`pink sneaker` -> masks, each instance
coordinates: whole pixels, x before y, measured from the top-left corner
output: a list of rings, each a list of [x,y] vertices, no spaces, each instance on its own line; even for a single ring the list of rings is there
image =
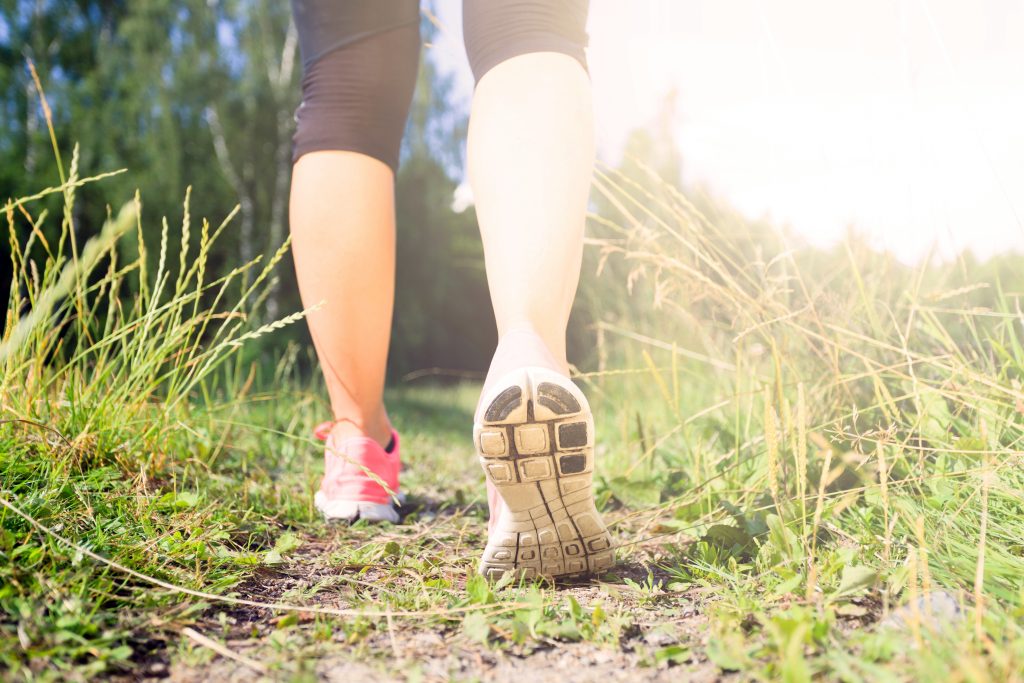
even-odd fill
[[[330,422],[315,429],[316,436],[325,441],[325,473],[319,490],[315,495],[315,505],[328,521],[341,520],[352,522],[361,519],[398,523],[399,517],[394,501],[398,497],[400,461],[398,433],[392,429],[393,448],[389,453],[371,437],[351,437],[339,441],[330,434]]]

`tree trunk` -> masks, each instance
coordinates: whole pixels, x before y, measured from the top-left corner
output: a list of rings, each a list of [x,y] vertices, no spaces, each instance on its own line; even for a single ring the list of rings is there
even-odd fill
[[[270,211],[270,243],[275,249],[283,242],[284,232],[285,210],[287,206],[291,166],[290,162],[291,152],[290,122],[293,114],[288,106],[290,86],[293,76],[297,44],[297,32],[294,21],[290,21],[282,51],[280,63],[273,85],[277,110],[277,142],[275,170],[275,182]],[[276,319],[280,312],[280,280],[275,278],[272,283],[272,288],[267,300],[267,311],[269,319]]]
[[[254,243],[254,231],[255,210],[253,198],[242,178],[232,163],[223,128],[216,110],[212,105],[205,109],[205,117],[212,135],[214,150],[222,171],[235,191],[239,199],[241,222],[239,255],[243,264],[252,260],[256,255]]]

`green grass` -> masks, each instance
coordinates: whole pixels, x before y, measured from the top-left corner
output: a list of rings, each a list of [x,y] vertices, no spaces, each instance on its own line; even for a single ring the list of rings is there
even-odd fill
[[[537,662],[560,654],[595,668],[640,666],[638,676],[675,666],[679,674],[797,680],[1020,680],[1024,671],[1024,351],[1019,279],[1008,281],[969,261],[907,269],[853,242],[830,253],[788,246],[783,238],[691,201],[652,178],[601,172],[597,187],[601,202],[592,224],[602,275],[588,271],[583,297],[597,301],[594,356],[581,363],[577,379],[592,399],[598,430],[598,497],[618,548],[619,566],[590,583],[491,585],[472,575],[487,523],[482,482],[469,439],[476,384],[395,383],[387,392],[388,407],[403,436],[409,516],[399,526],[325,528],[311,508],[321,457],[310,430],[327,412],[319,384],[300,372],[302,349],[282,349],[275,365],[253,363],[244,352],[302,314],[271,323],[255,316],[281,250],[266,264],[245,264],[228,274],[208,272],[206,256],[222,229],[187,218],[157,246],[142,242],[136,201],[114,214],[102,236],[76,245],[71,224],[77,173],[74,159],[65,182],[39,197],[7,204],[16,278],[0,355],[0,671],[14,680],[71,680],[102,676],[214,671],[227,664],[296,680],[315,677],[325,661],[411,678],[483,679],[499,652]],[[919,597],[951,595],[960,613],[928,616]],[[40,207],[49,195],[63,196],[63,216],[47,217]],[[60,221],[60,240],[49,242],[32,225]],[[235,653],[226,661],[203,636]],[[136,234],[137,252],[126,247],[125,233]]]

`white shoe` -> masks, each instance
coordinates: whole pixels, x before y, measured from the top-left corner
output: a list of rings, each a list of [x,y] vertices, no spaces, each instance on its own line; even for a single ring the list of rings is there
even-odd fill
[[[493,524],[479,569],[480,573],[495,580],[507,571],[520,571],[526,578],[589,574],[607,570],[615,563],[609,534],[595,507],[592,485],[594,466],[594,429],[592,413],[582,392],[571,380],[546,368],[528,367],[515,370],[496,382],[482,402],[484,412],[474,427],[474,441],[483,469],[507,507]]]
[[[318,491],[314,498],[315,507],[324,517],[326,522],[347,522],[351,523],[361,519],[373,522],[381,522],[385,521],[397,524],[401,520],[394,504],[390,503],[386,504],[370,503],[347,500],[328,500],[322,491]]]

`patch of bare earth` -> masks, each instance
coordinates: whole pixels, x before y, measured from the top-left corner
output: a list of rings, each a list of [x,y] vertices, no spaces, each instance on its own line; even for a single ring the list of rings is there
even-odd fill
[[[353,639],[341,622],[300,614],[298,622],[281,629],[281,613],[259,608],[213,606],[192,629],[211,638],[228,652],[217,652],[197,642],[185,656],[171,656],[169,667],[156,675],[181,683],[208,683],[212,681],[297,680],[340,682],[481,680],[517,683],[552,680],[567,683],[587,681],[723,681],[721,671],[703,656],[708,621],[702,610],[707,598],[697,591],[641,595],[623,584],[592,581],[556,587],[556,599],[571,593],[586,610],[600,605],[619,624],[618,638],[599,642],[571,642],[541,637],[516,646],[497,632],[486,645],[468,637],[457,621],[440,618],[375,620],[376,627]],[[424,576],[413,570],[397,571],[394,566],[345,563],[338,552],[360,541],[349,532],[339,532],[326,538],[309,538],[284,564],[261,568],[235,592],[242,597],[263,602],[283,602],[341,608],[366,605],[374,598],[422,590]],[[387,542],[389,535],[415,552],[474,556],[476,525],[438,519],[396,528],[377,541]],[[657,548],[634,550],[629,563],[617,566],[616,575],[643,582],[656,561]],[[441,570],[460,592],[473,565],[464,560]],[[657,661],[656,653],[673,647],[675,662]]]

